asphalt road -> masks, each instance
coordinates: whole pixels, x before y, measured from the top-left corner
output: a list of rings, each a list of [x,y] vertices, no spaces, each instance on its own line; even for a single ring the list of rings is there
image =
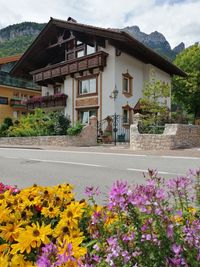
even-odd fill
[[[175,177],[178,175],[183,175],[187,173],[189,169],[195,169],[200,168],[200,157],[173,156],[159,155],[132,154],[124,152],[120,153],[115,151],[111,152],[93,151],[87,149],[65,150],[66,151],[56,150],[22,149],[12,148],[0,148],[0,181],[7,184],[16,184],[20,187],[25,187],[36,183],[42,185],[54,185],[66,182],[71,183],[75,186],[75,190],[78,199],[83,198],[85,186],[90,185],[98,186],[103,193],[106,193],[116,179],[126,180],[133,183],[143,183],[145,180],[143,173],[149,168],[157,169],[160,175],[167,178]]]

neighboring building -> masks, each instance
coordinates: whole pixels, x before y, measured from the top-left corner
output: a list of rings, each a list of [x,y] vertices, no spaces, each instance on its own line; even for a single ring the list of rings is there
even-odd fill
[[[8,117],[16,119],[23,115],[27,114],[27,107],[25,101],[30,98],[34,96],[41,96],[41,91],[40,87],[35,84],[34,83],[21,78],[17,78],[11,77],[9,73],[14,64],[19,60],[21,56],[17,55],[18,56],[12,56],[8,57],[0,58],[0,124],[6,116]]]
[[[39,106],[45,107],[41,103],[59,97],[66,103],[58,108],[69,115],[72,123],[78,120],[86,123],[90,115],[95,115],[101,120],[115,113],[123,116],[123,123],[127,126],[131,123],[132,115],[134,108],[142,96],[142,91],[145,81],[150,81],[152,69],[154,71],[156,78],[170,85],[172,75],[187,76],[184,72],[174,65],[123,31],[102,28],[81,24],[70,18],[66,21],[59,20],[51,18],[49,22],[12,70],[12,75],[21,76],[33,77],[33,81],[42,87],[42,91],[43,99],[40,104],[33,99],[30,104],[30,109]],[[113,94],[117,92],[117,97]],[[170,98],[168,104],[170,107]]]

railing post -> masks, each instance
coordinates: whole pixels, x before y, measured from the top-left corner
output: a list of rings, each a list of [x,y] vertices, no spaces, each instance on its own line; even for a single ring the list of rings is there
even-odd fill
[[[117,139],[117,129],[118,131],[117,126],[117,115],[115,112],[114,117],[114,130],[113,128],[114,132],[114,143],[116,147]]]

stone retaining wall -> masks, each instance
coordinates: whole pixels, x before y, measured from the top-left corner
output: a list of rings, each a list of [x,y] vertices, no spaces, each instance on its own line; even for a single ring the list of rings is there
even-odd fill
[[[134,124],[130,126],[130,148],[134,150],[168,150],[181,148],[185,148],[196,147],[200,146],[200,126],[196,125],[171,124],[167,124],[165,125],[165,129],[163,134],[140,134],[138,131],[137,123]]]
[[[4,137],[0,138],[0,145],[6,146],[7,145],[21,146],[20,145],[26,146],[30,145],[31,146],[63,146],[61,147],[68,146],[93,146],[97,145],[97,120],[95,116],[94,116],[90,118],[90,122],[89,125],[85,126],[82,130],[80,134],[76,136],[47,136],[25,137]]]

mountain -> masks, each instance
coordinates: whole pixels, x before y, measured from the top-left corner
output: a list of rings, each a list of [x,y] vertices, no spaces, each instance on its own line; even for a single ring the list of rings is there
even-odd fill
[[[12,55],[19,54],[23,53],[30,45],[34,40],[46,24],[42,24],[30,22],[24,22],[17,24],[11,25],[7,27],[0,30],[0,57]],[[176,55],[185,49],[184,43],[180,43],[176,48],[172,49],[169,43],[164,36],[164,35],[156,31],[149,34],[142,32],[138,26],[131,26],[123,29],[125,31],[126,31],[141,42],[154,50],[158,53],[171,61],[175,59]]]
[[[135,38],[147,46],[151,48],[161,55],[162,56],[163,56],[169,60],[172,61],[175,59],[176,55],[183,51],[185,49],[185,45],[183,42],[181,43],[173,49],[171,47],[169,43],[166,39],[163,34],[158,32],[159,31],[155,31],[149,34],[142,32],[138,26],[129,26],[123,29]]]
[[[42,24],[30,22],[22,22],[24,23],[15,24],[7,27],[0,30],[0,57],[13,55],[22,53],[27,49],[37,36],[45,25],[46,24]]]

